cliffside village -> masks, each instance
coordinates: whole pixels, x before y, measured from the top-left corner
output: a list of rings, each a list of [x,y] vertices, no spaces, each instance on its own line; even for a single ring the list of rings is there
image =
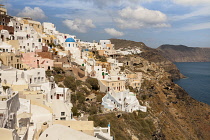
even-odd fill
[[[135,93],[131,92],[126,87],[127,84],[140,91],[142,80],[142,72],[136,72],[124,71],[120,68],[133,62],[130,61],[120,61],[116,58],[122,56],[141,53],[140,49],[116,50],[110,40],[101,40],[98,42],[86,42],[79,39],[73,35],[61,33],[57,31],[55,25],[47,22],[41,23],[30,18],[14,17],[7,15],[7,11],[4,7],[4,5],[0,5],[0,94],[0,140],[28,140],[37,139],[41,140],[64,139],[68,138],[81,140],[83,139],[90,140],[95,139],[112,140],[113,138],[110,133],[110,129],[111,124],[107,124],[107,127],[94,127],[94,121],[81,121],[73,117],[71,98],[72,91],[68,88],[60,87],[56,84],[53,76],[48,78],[46,75],[46,70],[52,70],[57,67],[74,72],[76,78],[83,81],[88,77],[96,78],[100,86],[100,92],[106,93],[102,100],[102,104],[106,112],[115,111],[132,112],[138,110],[146,112],[148,108],[140,105]],[[93,51],[97,51],[98,55],[106,58],[106,61],[100,61],[94,57]],[[82,73],[83,77],[79,76],[78,72]]]

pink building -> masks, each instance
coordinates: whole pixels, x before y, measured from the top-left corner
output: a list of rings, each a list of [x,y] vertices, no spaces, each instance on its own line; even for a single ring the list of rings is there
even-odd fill
[[[29,67],[36,68],[44,68],[46,70],[51,70],[54,64],[54,60],[53,60],[46,58],[39,57],[38,54],[37,54],[34,52],[30,52],[26,53],[23,53],[22,56],[23,56],[22,59],[22,63],[28,65]]]

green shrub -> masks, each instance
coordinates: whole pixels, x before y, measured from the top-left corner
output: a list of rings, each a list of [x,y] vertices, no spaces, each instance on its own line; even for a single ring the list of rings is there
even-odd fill
[[[91,115],[97,114],[97,110],[98,110],[96,106],[91,106],[89,109],[90,116]]]
[[[82,87],[81,90],[85,91],[83,92],[87,94],[85,95],[89,95],[90,94],[90,90],[89,92],[88,89],[86,87]]]
[[[72,107],[71,112],[72,110],[73,116],[77,116],[77,117],[81,114],[77,112],[79,111],[78,110],[77,107]]]
[[[49,70],[45,71],[45,72],[47,76],[48,77],[49,77],[53,75],[51,70]]]
[[[61,74],[65,73],[64,70],[60,67],[53,67],[54,72],[57,74]]]
[[[58,85],[58,83],[63,81],[64,80],[64,76],[59,74],[57,75],[55,75],[54,78],[55,81]]]
[[[75,104],[77,99],[77,98],[76,94],[71,94],[71,103]]]
[[[96,95],[96,101],[98,102],[102,102],[102,100],[103,96],[101,94],[97,94],[99,95]]]
[[[82,83],[82,81],[80,80],[76,80],[76,85],[77,87],[81,85]]]

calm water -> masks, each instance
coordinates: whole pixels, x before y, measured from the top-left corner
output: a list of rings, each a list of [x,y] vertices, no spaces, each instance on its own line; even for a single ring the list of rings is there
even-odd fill
[[[175,63],[177,67],[178,67],[182,74],[183,74],[188,78],[175,81],[175,82],[187,91],[190,96],[199,101],[206,103],[210,105],[210,62],[186,62],[184,63]]]

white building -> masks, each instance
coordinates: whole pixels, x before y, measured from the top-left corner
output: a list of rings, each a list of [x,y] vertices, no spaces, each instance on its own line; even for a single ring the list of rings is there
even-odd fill
[[[0,84],[0,128],[2,128],[15,129],[15,128],[17,124],[16,120],[17,112],[20,106],[19,99],[19,94],[14,92],[9,88],[5,90]]]
[[[53,120],[71,120],[73,117],[73,113],[71,112],[72,104],[65,103],[64,101],[58,100],[53,100],[52,103],[51,107],[53,110]]]
[[[12,17],[14,18],[11,18],[9,23],[8,26],[13,27],[14,27],[14,32],[18,32],[22,30],[22,27],[20,21],[19,23],[20,18],[16,17]]]
[[[104,107],[105,108],[110,110],[121,111],[132,112],[136,110],[140,110],[144,112],[148,111],[147,110],[147,107],[143,106],[140,105],[138,99],[137,100],[136,95],[128,90],[121,92],[116,93],[113,89],[111,91],[107,92],[107,93],[102,99],[102,104]]]
[[[5,82],[9,84],[12,84],[18,81],[19,80],[23,79],[26,83],[31,84],[37,84],[44,83],[46,79],[45,74],[45,69],[43,68],[37,68],[29,70],[20,70],[12,68],[7,68],[9,69],[0,70],[0,78],[2,82]]]
[[[7,30],[2,30],[0,31],[1,41],[6,41],[6,40],[11,38],[11,36]]]
[[[1,42],[1,39],[0,41],[0,52],[15,52],[15,49],[11,46],[13,45],[10,45],[4,42]]]
[[[42,24],[44,33],[47,33],[45,34],[51,35],[58,34],[58,31],[56,31],[56,28],[54,24],[47,22],[43,22]]]
[[[30,38],[26,40],[19,40],[19,50],[22,52],[34,52],[38,50],[41,50],[42,48],[42,43],[37,40],[33,39],[34,38]]]
[[[99,50],[102,50],[107,49],[107,44],[111,44],[111,41],[109,40],[100,40],[100,44],[102,47],[103,48]]]

